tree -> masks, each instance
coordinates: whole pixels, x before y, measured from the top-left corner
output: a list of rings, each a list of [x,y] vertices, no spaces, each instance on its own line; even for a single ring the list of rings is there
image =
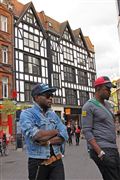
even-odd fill
[[[14,102],[8,99],[7,99],[5,100],[4,100],[2,104],[2,108],[0,109],[0,113],[3,113],[7,115],[14,114],[16,113],[16,105],[13,103]]]

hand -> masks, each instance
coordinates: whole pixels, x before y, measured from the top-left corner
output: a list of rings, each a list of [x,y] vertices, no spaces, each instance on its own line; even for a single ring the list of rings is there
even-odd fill
[[[57,135],[59,133],[57,129],[53,129],[52,131],[54,135]]]
[[[35,141],[35,144],[42,146],[46,146],[50,145],[50,141]]]

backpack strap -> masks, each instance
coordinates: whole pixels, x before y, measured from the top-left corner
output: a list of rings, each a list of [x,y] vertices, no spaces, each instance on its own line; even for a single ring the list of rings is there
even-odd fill
[[[98,107],[102,108],[103,110],[107,112],[107,114],[113,118],[113,116],[111,112],[104,106],[97,100],[95,99],[89,99],[91,100],[87,100],[92,103]]]

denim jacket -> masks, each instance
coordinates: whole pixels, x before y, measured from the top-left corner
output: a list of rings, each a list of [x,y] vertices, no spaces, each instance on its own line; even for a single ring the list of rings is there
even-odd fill
[[[32,158],[49,159],[50,155],[50,146],[45,146],[39,145],[33,142],[33,137],[40,129],[45,130],[50,130],[57,129],[59,132],[59,134],[65,141],[68,140],[68,136],[67,132],[66,127],[61,121],[61,120],[54,111],[50,109],[43,115],[42,110],[37,104],[34,104],[34,106],[21,112],[20,119],[20,123],[21,129],[25,138],[26,143],[27,147],[28,156]],[[55,155],[56,155],[60,153],[60,145],[53,145],[52,144]]]

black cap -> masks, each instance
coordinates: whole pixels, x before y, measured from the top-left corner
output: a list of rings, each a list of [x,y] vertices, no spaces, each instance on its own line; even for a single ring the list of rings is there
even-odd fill
[[[31,96],[34,97],[34,96],[42,94],[46,92],[55,92],[57,89],[53,87],[49,87],[49,85],[41,83],[40,83],[36,85],[35,85],[32,90],[31,92]]]

